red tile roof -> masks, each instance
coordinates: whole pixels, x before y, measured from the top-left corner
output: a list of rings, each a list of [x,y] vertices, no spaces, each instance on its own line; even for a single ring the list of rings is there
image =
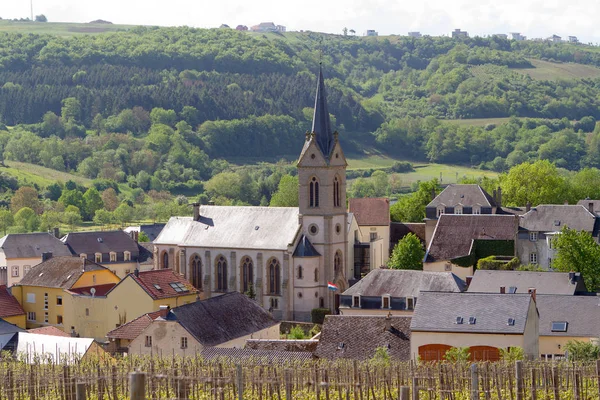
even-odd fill
[[[28,330],[27,332],[29,333],[45,335],[54,336],[67,337],[71,337],[71,335],[53,326],[44,326],[46,327],[42,327]]]
[[[181,275],[169,269],[160,269],[162,270],[142,271],[137,274],[133,273],[128,275],[136,282],[155,300],[165,298],[175,297],[198,293],[197,289]],[[179,289],[175,288],[179,285]]]
[[[388,226],[390,222],[390,218],[389,199],[385,198],[354,198],[349,200],[349,212],[353,213],[359,226]]]
[[[159,317],[164,317],[168,314],[168,310],[162,310],[149,313],[145,314],[107,333],[106,337],[113,339],[125,339],[132,340],[139,336],[145,328],[146,329],[152,322],[152,321]]]
[[[10,293],[5,285],[0,285],[0,318],[4,318],[13,316],[24,315],[25,312],[15,297]]]

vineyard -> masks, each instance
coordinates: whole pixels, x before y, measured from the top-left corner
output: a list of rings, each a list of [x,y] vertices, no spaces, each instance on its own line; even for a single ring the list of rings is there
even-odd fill
[[[7,358],[0,359],[0,400],[56,400],[179,399],[218,400],[235,399],[260,400],[306,399],[373,400],[379,399],[424,400],[542,400],[576,400],[599,399],[600,381],[598,370],[600,363],[550,363],[546,362],[484,363],[473,364],[455,363],[418,364],[410,362],[401,363],[381,361],[358,362],[354,361],[313,361],[301,363],[269,363],[264,360],[246,360],[240,365],[223,361],[209,361],[198,358],[143,358],[130,357],[122,359],[91,360],[60,364],[38,362],[28,363]]]

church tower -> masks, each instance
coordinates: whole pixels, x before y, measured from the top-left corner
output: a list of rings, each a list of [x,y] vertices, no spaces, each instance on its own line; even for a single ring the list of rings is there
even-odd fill
[[[346,171],[347,163],[338,139],[338,133],[332,130],[327,104],[323,74],[320,66],[315,101],[312,132],[307,132],[305,142],[297,164],[299,181],[299,211],[303,234],[320,254],[318,269],[315,273],[314,278],[319,294],[317,307],[336,308],[336,296],[348,287],[347,281],[348,249],[346,191]],[[327,289],[327,282],[336,283],[339,289],[335,294]]]

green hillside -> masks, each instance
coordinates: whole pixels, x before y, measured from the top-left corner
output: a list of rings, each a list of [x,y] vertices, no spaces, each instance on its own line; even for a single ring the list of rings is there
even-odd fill
[[[42,23],[38,22],[17,22],[5,20],[0,20],[0,32],[15,33],[25,33],[54,35],[60,37],[67,37],[84,34],[97,34],[111,32],[124,31],[134,27],[131,25],[123,25],[100,23],[73,23],[51,22]]]

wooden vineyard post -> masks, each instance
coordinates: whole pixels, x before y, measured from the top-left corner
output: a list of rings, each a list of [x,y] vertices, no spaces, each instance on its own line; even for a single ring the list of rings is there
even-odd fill
[[[419,390],[418,383],[419,385],[418,379],[417,377],[413,377],[412,380],[412,400],[419,400]]]
[[[116,400],[118,399],[117,390],[117,369],[116,365],[112,365],[111,372],[111,378],[112,396],[112,400]]]
[[[238,400],[243,400],[244,385],[243,384],[243,372],[242,367],[239,363],[236,367],[237,388],[238,396]]]
[[[559,385],[559,377],[558,370],[555,364],[552,367],[552,381],[554,393],[554,399],[556,400],[560,400]]]
[[[145,380],[146,374],[141,372],[133,372],[129,374],[130,382],[130,400],[145,400]]]
[[[189,397],[188,392],[189,394],[189,386],[188,381],[185,377],[181,376],[177,381],[177,398],[181,400],[187,400]]]
[[[523,368],[522,361],[518,359],[515,363],[515,368],[516,390],[516,399],[519,400],[524,400],[524,396],[523,389],[524,385],[523,378],[523,371],[522,366]]]
[[[410,400],[409,397],[409,387],[405,386],[401,386],[400,388],[399,395],[399,400]]]
[[[470,395],[471,400],[478,400],[479,398],[479,376],[478,371],[477,364],[473,363],[470,367],[471,383],[471,397]]]
[[[291,371],[287,368],[284,372],[285,387],[286,395],[286,400],[292,400],[292,388],[291,375]]]
[[[86,387],[85,383],[81,382],[80,382],[76,384],[76,400],[86,400]]]
[[[532,400],[537,400],[537,376],[535,367],[532,367],[531,372],[531,377],[532,381],[531,386],[531,396]]]
[[[597,360],[596,363],[596,376],[597,380],[598,394],[600,398],[600,360]]]

